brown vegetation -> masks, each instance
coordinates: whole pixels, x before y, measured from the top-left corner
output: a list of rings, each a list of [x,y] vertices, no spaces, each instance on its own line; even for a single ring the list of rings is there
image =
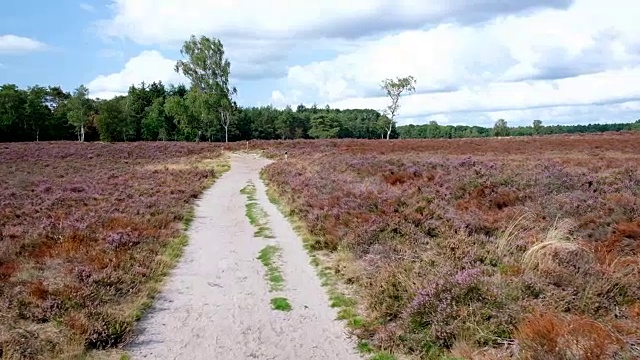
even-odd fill
[[[378,348],[429,360],[454,355],[470,358],[589,359],[640,358],[640,328],[638,318],[640,297],[640,133],[531,138],[400,141],[375,141],[273,142],[270,150],[274,155],[288,149],[289,160],[275,163],[266,168],[265,177],[294,215],[302,221],[313,238],[312,248],[352,259],[349,279],[357,296],[365,322],[353,332]]]
[[[0,359],[27,359],[81,356],[86,350],[116,347],[127,340],[134,321],[139,318],[155,293],[159,282],[179,254],[185,238],[181,236],[180,222],[188,221],[190,203],[217,175],[216,164],[206,160],[219,158],[221,153],[215,145],[176,143],[147,143],[125,144],[32,143],[0,145]]]
[[[579,359],[638,358],[640,352],[640,134],[608,134],[528,138],[384,141],[353,140],[246,142],[224,145],[229,150],[259,150],[279,160],[287,150],[288,160],[275,162],[265,170],[265,177],[311,236],[310,248],[334,255],[335,271],[354,289],[361,315],[349,323],[357,335],[378,349],[428,359],[455,356],[478,359],[516,358]],[[173,143],[95,144],[43,143],[0,145],[0,358],[74,357],[92,349],[114,348],[126,343],[134,323],[150,303],[159,282],[186,242],[178,223],[189,219],[189,204],[215,177],[221,145]]]

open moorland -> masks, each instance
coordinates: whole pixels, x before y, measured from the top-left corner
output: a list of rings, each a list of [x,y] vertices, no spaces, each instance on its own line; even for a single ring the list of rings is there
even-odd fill
[[[361,341],[361,350],[380,349],[389,353],[376,358],[393,358],[391,354],[407,354],[424,359],[456,358],[475,359],[519,358],[532,359],[631,359],[640,357],[640,133],[589,135],[591,136],[413,141],[329,141],[318,143],[272,143],[272,148],[288,149],[288,160],[276,162],[265,169],[264,176],[291,216],[302,223],[308,247],[329,264],[320,274],[335,273],[347,287],[334,298],[342,298],[342,314]]]
[[[258,151],[275,160],[262,173],[273,200],[288,215],[303,238],[333,305],[359,340],[358,348],[376,358],[467,359],[632,359],[640,357],[640,133],[619,133],[573,136],[444,140],[370,140],[262,141],[227,144],[225,150]],[[225,170],[223,147],[219,144],[169,143],[82,144],[70,143],[0,144],[0,358],[78,358],[91,349],[119,348],[131,338],[132,327],[150,305],[164,276],[179,257],[187,240],[182,229],[191,220],[191,202]]]
[[[161,279],[179,256],[186,239],[181,230],[182,224],[190,220],[189,204],[224,170],[220,149],[214,145],[187,143],[131,143],[127,144],[71,143],[16,143],[0,145],[0,359],[79,358],[86,350],[116,347],[128,339],[133,324],[150,304]]]

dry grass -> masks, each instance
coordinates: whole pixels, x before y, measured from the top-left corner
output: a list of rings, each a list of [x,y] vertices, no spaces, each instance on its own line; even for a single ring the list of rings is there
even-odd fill
[[[526,270],[531,271],[537,270],[542,272],[555,270],[560,266],[555,259],[558,255],[578,256],[585,255],[580,258],[585,260],[592,255],[588,248],[575,242],[571,235],[571,231],[576,227],[575,223],[570,220],[566,220],[556,221],[548,231],[546,235],[545,240],[536,244],[531,247],[524,253],[522,262]]]
[[[625,348],[625,344],[622,338],[611,329],[601,323],[581,316],[561,315],[543,311],[536,311],[525,318],[516,331],[516,336],[522,349],[522,358],[526,360],[569,359],[594,360],[601,360],[619,358],[630,355]]]
[[[518,238],[526,227],[528,222],[532,220],[533,216],[528,213],[524,213],[510,222],[506,229],[498,236],[495,249],[497,257],[503,257],[513,252],[519,239]]]

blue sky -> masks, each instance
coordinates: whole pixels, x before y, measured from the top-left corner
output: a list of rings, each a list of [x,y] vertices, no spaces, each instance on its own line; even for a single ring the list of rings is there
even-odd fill
[[[0,74],[0,81],[14,83],[24,87],[36,84],[48,85],[59,84],[68,90],[88,82],[102,73],[118,71],[124,64],[125,58],[107,58],[99,56],[99,51],[106,45],[96,40],[96,35],[91,29],[91,23],[101,18],[98,12],[89,12],[81,8],[78,1],[70,0],[51,1],[31,0],[21,0],[19,1],[8,1],[0,3],[0,35],[12,34],[36,40],[46,44],[46,48],[28,53],[20,52],[15,54],[0,53],[0,63],[6,66]]]
[[[403,98],[399,122],[490,125],[500,117],[515,125],[542,119],[545,124],[631,121],[640,118],[640,26],[633,14],[640,14],[640,3],[629,0],[526,0],[511,2],[499,0],[422,1],[414,0],[331,0],[299,2],[287,0],[260,1],[256,0],[65,0],[53,1],[19,0],[0,3],[0,83],[15,83],[24,88],[33,84],[60,85],[68,91],[84,83],[95,97],[107,98],[125,92],[129,84],[159,80],[169,84],[186,81],[171,68],[180,55],[179,47],[192,34],[220,37],[232,64],[232,82],[239,88],[238,103],[245,105],[327,104],[341,108],[384,108],[386,100],[378,87],[382,79],[413,74],[418,80],[416,93]]]

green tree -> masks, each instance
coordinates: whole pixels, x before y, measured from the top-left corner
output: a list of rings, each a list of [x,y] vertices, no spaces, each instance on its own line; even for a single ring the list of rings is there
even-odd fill
[[[193,115],[193,120],[192,125],[197,134],[196,141],[200,141],[204,134],[208,140],[211,141],[213,137],[219,135],[216,121],[220,114],[212,110],[216,108],[215,97],[211,94],[203,93],[193,87],[185,97],[186,104]]]
[[[510,134],[510,129],[508,128],[507,121],[503,119],[500,119],[496,121],[496,122],[493,129],[494,136],[502,137],[505,136],[509,136]]]
[[[270,105],[258,108],[253,108],[251,112],[252,117],[251,136],[254,139],[268,140],[277,138],[276,123],[279,111],[271,106]]]
[[[415,92],[415,88],[416,80],[412,75],[404,77],[398,77],[395,79],[385,79],[382,83],[381,87],[386,93],[390,100],[390,103],[385,110],[385,115],[390,119],[386,127],[386,139],[388,140],[395,124],[395,118],[398,113],[400,106],[400,99],[403,93],[410,93]]]
[[[27,102],[27,93],[13,84],[5,84],[0,87],[0,136],[6,141],[18,141],[25,140],[27,129],[27,125],[25,121],[25,106]]]
[[[90,91],[84,85],[80,85],[74,92],[72,97],[68,102],[69,107],[68,118],[69,123],[75,126],[79,141],[84,142],[86,128],[90,120],[90,101],[88,97]]]
[[[26,93],[27,94],[26,99],[24,119],[30,140],[34,140],[39,141],[41,130],[46,129],[52,115],[51,109],[46,104],[47,89],[40,86],[29,87]]]
[[[336,138],[340,132],[341,128],[339,119],[333,114],[329,113],[320,113],[312,116],[311,119],[311,129],[309,130],[309,134],[312,138],[321,139]]]
[[[68,111],[68,105],[67,103],[71,96],[68,92],[65,92],[60,86],[48,86],[44,101],[45,105],[51,110],[51,116],[47,125],[46,123],[46,136],[48,140],[63,140],[72,139],[74,136],[74,130],[73,126],[69,124],[67,115]]]
[[[542,133],[542,126],[543,128],[542,121],[540,120],[534,120],[533,123],[533,130],[534,134],[538,135]]]
[[[295,118],[295,114],[289,105],[284,110],[280,112],[279,116],[276,118],[275,125],[277,135],[282,139],[293,138],[294,134]]]
[[[165,100],[161,97],[159,97],[154,100],[145,117],[142,124],[142,135],[144,140],[151,141],[159,140],[166,141],[170,135],[171,130],[165,109]]]
[[[171,96],[166,99],[164,108],[166,113],[173,118],[180,134],[176,134],[176,139],[187,140],[197,140],[199,135],[198,128],[198,124],[199,118],[194,115],[191,107],[187,105],[187,100],[178,96]]]
[[[193,102],[198,108],[198,112],[201,118],[201,125],[205,126],[207,131],[211,132],[212,128],[211,120],[218,117],[225,130],[225,141],[228,141],[228,132],[231,120],[231,113],[234,108],[231,97],[237,93],[237,89],[229,84],[230,68],[230,62],[225,56],[223,44],[219,39],[202,36],[197,38],[193,35],[184,43],[180,53],[187,60],[179,60],[175,66],[175,72],[182,72],[191,82],[192,89],[199,99]]]
[[[127,99],[125,106],[128,125],[133,131],[136,139],[142,139],[142,124],[147,114],[148,109],[152,105],[154,98],[154,93],[152,93],[151,88],[155,83],[149,86],[143,81],[139,86],[133,85],[129,87]]]
[[[120,96],[109,100],[103,101],[98,104],[98,114],[96,117],[96,124],[102,141],[116,141],[120,139],[124,141],[131,140],[135,140],[135,128],[131,122],[128,119],[126,111],[126,106],[127,98]]]

